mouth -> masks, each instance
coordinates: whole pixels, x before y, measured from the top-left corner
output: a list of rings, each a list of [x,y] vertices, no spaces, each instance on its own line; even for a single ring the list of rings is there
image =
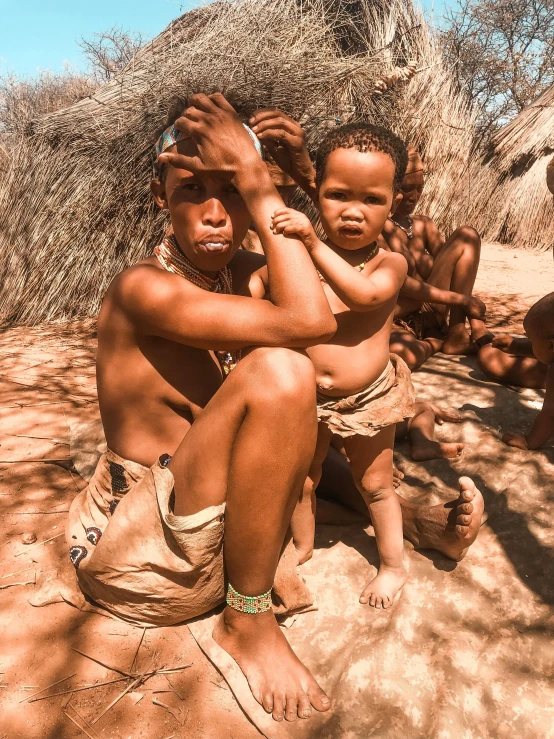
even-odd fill
[[[205,237],[197,242],[197,243],[201,250],[214,254],[217,253],[225,253],[232,245],[232,241],[220,235],[214,234]]]
[[[341,235],[347,238],[358,238],[363,235],[363,231],[360,227],[354,226],[343,226],[338,229]]]

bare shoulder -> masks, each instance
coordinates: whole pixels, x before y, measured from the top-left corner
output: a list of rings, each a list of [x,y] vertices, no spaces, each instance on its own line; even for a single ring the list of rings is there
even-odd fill
[[[376,270],[380,268],[385,268],[405,277],[407,273],[407,262],[404,256],[397,252],[392,252],[383,250],[385,251],[380,252],[376,259]],[[377,259],[380,261],[377,263]]]

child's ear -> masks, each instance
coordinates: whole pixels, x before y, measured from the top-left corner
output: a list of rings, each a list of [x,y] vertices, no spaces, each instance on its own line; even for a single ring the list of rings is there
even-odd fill
[[[150,188],[156,202],[159,208],[163,210],[168,208],[168,204],[165,189],[165,184],[157,178],[152,180],[151,181]]]
[[[389,216],[390,217],[394,214],[403,198],[402,192],[398,192],[394,197],[392,202],[390,211]]]

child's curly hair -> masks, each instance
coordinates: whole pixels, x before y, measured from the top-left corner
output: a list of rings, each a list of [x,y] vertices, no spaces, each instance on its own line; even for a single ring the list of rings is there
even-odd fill
[[[361,121],[346,124],[332,130],[321,143],[316,155],[316,184],[320,184],[323,177],[328,158],[332,152],[338,149],[354,149],[361,152],[381,152],[390,156],[395,166],[395,172],[393,184],[395,193],[399,191],[401,183],[405,175],[408,159],[408,154],[406,146],[403,141],[390,130],[378,125]]]

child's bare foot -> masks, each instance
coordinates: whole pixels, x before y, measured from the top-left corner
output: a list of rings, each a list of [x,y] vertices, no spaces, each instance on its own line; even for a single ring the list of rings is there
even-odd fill
[[[482,495],[470,478],[460,477],[460,494],[457,499],[446,504],[441,504],[427,508],[423,506],[411,506],[403,508],[404,526],[404,536],[418,548],[436,549],[447,557],[456,561],[462,560],[471,545],[476,539],[480,527],[484,521],[484,503]]]
[[[449,328],[448,332],[441,349],[442,353],[449,355],[465,355],[477,353],[477,345],[472,341],[469,333],[464,325],[459,324],[454,327]]]
[[[331,705],[330,700],[309,672],[297,658],[282,633],[271,611],[258,614],[243,614],[227,606],[219,618],[213,632],[213,639],[233,657],[246,677],[254,697],[276,721],[294,721],[298,717],[308,719],[312,712],[312,707],[319,711],[327,711]]]
[[[426,461],[443,458],[454,459],[461,457],[464,447],[464,443],[451,442],[440,442],[429,440],[422,438],[418,437],[411,442],[411,456],[414,461]]]
[[[373,607],[387,609],[392,606],[394,598],[403,586],[407,578],[407,573],[403,566],[396,568],[381,565],[378,573],[376,577],[368,582],[358,601],[362,604],[368,604]]]

